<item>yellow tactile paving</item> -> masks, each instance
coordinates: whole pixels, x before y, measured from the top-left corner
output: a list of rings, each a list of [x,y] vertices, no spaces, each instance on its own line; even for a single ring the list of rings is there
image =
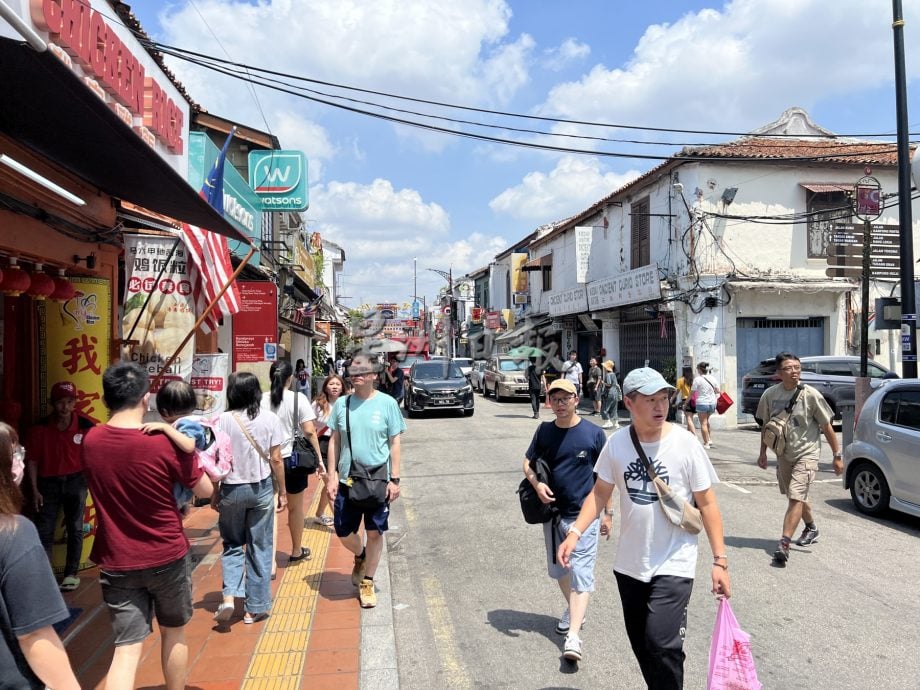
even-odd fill
[[[300,687],[310,633],[310,625],[317,605],[319,584],[332,533],[325,529],[306,527],[301,544],[310,549],[313,555],[310,560],[300,562],[286,569],[281,583],[276,593],[271,613],[260,636],[244,680],[241,687],[245,690],[286,690]],[[306,513],[312,516],[319,501],[318,489]]]

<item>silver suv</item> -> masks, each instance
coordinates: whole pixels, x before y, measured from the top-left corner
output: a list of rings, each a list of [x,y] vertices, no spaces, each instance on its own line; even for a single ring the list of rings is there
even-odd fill
[[[860,512],[870,515],[880,515],[889,508],[920,517],[920,462],[917,457],[920,446],[920,380],[916,379],[891,380],[870,395],[858,416],[854,431],[854,441],[844,449],[843,487],[850,490],[853,502]]]
[[[526,374],[526,370],[529,365],[529,359],[515,358],[504,356],[492,356],[486,365],[483,375],[483,397],[494,395],[497,401],[501,401],[504,397],[521,396],[529,396]]]

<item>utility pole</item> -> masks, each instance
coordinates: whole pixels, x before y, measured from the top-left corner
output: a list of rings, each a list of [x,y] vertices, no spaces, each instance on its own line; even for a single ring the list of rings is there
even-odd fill
[[[912,235],[911,184],[908,118],[903,30],[904,24],[901,0],[893,0],[893,34],[895,69],[896,104],[897,124],[898,197],[901,260],[900,275],[902,314],[902,374],[904,378],[917,378],[916,324],[917,320],[914,280],[914,259]]]

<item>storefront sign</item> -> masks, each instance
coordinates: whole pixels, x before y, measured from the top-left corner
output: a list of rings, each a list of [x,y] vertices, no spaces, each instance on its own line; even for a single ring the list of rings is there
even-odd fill
[[[249,151],[249,184],[260,198],[263,211],[303,211],[308,208],[307,169],[307,160],[303,152],[290,150],[266,151]]]
[[[578,287],[563,291],[547,293],[543,296],[544,303],[544,307],[549,315],[554,316],[575,313],[586,310],[587,306],[584,287]]]
[[[576,283],[583,283],[587,282],[589,263],[593,234],[593,228],[589,226],[575,226],[576,255]]]
[[[522,270],[523,265],[526,263],[528,256],[526,253],[512,253],[510,258],[511,260],[511,291],[514,293],[523,293],[528,291],[528,273]]]
[[[96,87],[88,83],[89,88],[100,88],[110,97],[127,109],[137,118],[134,124],[139,128],[145,128],[174,155],[182,155],[184,151],[184,138],[188,123],[188,104],[156,66],[154,61],[131,35],[127,28],[107,22],[102,12],[96,11],[89,2],[78,2],[74,0],[30,0],[30,17],[37,30],[48,33],[49,39],[64,49],[80,68],[84,79],[96,82]]]
[[[126,282],[122,326],[122,339],[136,342],[126,347],[130,359],[145,368],[151,378],[155,378],[195,325],[196,315],[187,250],[181,239],[169,257],[177,238],[158,236],[124,234]],[[189,339],[152,392],[170,380],[190,380],[194,350],[194,339]]]
[[[486,313],[486,318],[485,325],[487,329],[496,330],[501,328],[501,313],[496,311],[490,311]]]
[[[215,417],[226,410],[226,397],[227,383],[230,367],[230,356],[224,353],[206,354],[194,354],[190,384],[195,391],[196,399],[196,408],[194,414],[210,418]]]
[[[97,423],[106,422],[107,414],[102,398],[102,374],[111,360],[110,356],[112,300],[111,286],[108,280],[88,277],[70,278],[75,290],[74,297],[64,303],[42,301],[35,303],[39,311],[40,337],[40,399],[48,400],[51,387],[59,381],[71,381],[77,388],[76,412]]]
[[[278,343],[278,322],[277,289],[274,283],[267,281],[238,281],[241,300],[241,309],[233,318],[233,369],[237,370],[239,363],[252,363],[265,361],[265,345]]]
[[[591,310],[605,309],[660,299],[661,293],[657,265],[650,265],[621,274],[593,281],[588,286],[588,300]]]

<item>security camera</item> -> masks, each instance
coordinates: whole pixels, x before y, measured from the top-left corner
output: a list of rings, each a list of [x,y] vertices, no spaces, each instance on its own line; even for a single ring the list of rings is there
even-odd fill
[[[683,186],[681,183],[677,182],[673,184],[673,189],[674,189],[676,193],[680,194],[683,190]]]

